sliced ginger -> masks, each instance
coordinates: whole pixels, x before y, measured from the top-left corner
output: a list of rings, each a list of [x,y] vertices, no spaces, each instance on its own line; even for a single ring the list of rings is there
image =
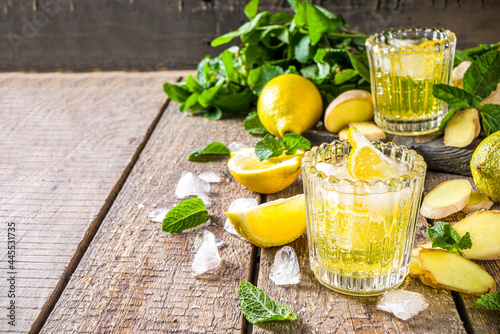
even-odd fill
[[[472,240],[472,248],[463,250],[464,255],[469,259],[484,260],[496,260],[500,259],[500,211],[496,210],[484,211],[477,212],[468,216],[453,226],[458,233],[462,236],[467,232],[469,232]]]
[[[479,135],[481,128],[478,111],[473,108],[457,111],[447,123],[444,132],[444,142],[445,146],[448,146],[462,148],[468,146]]]
[[[459,88],[463,88],[463,78],[466,72],[472,63],[469,61],[464,61],[454,68],[452,72],[451,85]]]
[[[446,181],[437,186],[424,197],[421,208],[420,213],[424,217],[432,219],[437,219],[446,217],[463,209],[468,202],[472,191],[472,186],[468,180],[460,179]]]
[[[424,248],[419,251],[419,264],[423,272],[418,277],[423,284],[439,289],[449,289],[470,294],[481,295],[495,291],[495,279],[480,266],[456,253],[451,253],[445,250],[437,249],[426,249]]]
[[[380,128],[372,121],[365,121],[361,122],[348,122],[349,127],[356,127],[367,139],[371,141],[382,140],[386,138],[385,132]],[[347,140],[347,133],[349,128],[345,128],[340,131],[338,135],[340,140]]]
[[[337,133],[348,125],[348,122],[359,121],[368,121],[373,118],[374,110],[372,98],[371,94],[369,92],[362,90],[350,90],[341,94],[334,99],[326,109],[324,120],[324,124],[327,130],[334,133]]]
[[[418,278],[421,276],[420,275],[424,274],[424,270],[420,267],[419,260],[419,251],[424,248],[432,248],[432,242],[429,242],[422,244],[417,247],[413,248],[410,263],[410,276],[414,278]]]
[[[465,207],[461,210],[463,213],[468,214],[476,212],[482,210],[487,210],[493,206],[494,202],[487,196],[481,193],[472,190],[471,195],[469,201]]]

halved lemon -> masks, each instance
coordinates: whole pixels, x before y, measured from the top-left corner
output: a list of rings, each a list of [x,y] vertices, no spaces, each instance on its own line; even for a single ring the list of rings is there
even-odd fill
[[[273,201],[239,212],[224,212],[238,233],[253,244],[260,247],[267,247],[280,246],[288,243],[296,239],[302,235],[306,228],[306,211],[304,195],[303,194],[285,199],[280,199]]]
[[[294,182],[295,179],[300,175],[301,169],[301,160],[305,153],[301,149],[294,155],[284,155],[267,159],[261,162],[256,156],[254,148],[243,148],[231,154],[227,167],[235,179],[247,188],[255,192],[266,194],[277,192],[284,189]]]
[[[401,175],[401,171],[397,169],[395,161],[393,162],[383,154],[354,127],[350,127],[347,136],[349,142],[353,148],[349,154],[348,163],[348,169],[350,176],[356,179],[361,180],[371,181],[383,179],[397,178]]]

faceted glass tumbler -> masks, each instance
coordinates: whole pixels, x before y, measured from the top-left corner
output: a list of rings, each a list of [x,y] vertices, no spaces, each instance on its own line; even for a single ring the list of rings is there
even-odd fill
[[[335,291],[351,295],[376,295],[401,284],[409,272],[410,260],[426,169],[426,164],[421,156],[403,146],[397,147],[393,143],[385,144],[376,141],[374,145],[385,155],[403,162],[408,166],[408,170],[398,178],[370,182],[353,180],[349,177],[339,178],[327,175],[314,167],[321,162],[340,166],[345,164],[351,148],[348,142],[335,141],[330,144],[323,144],[308,151],[302,161],[302,170],[306,205],[309,252],[311,268],[320,283]]]
[[[456,43],[456,38],[454,33],[448,30],[436,29],[420,29],[414,28],[380,33],[371,36],[365,41],[370,68],[371,88],[375,110],[374,117],[376,123],[386,132],[401,135],[420,135],[438,131],[439,126],[447,111],[447,105],[433,96],[432,92],[434,84],[449,84],[453,66]]]

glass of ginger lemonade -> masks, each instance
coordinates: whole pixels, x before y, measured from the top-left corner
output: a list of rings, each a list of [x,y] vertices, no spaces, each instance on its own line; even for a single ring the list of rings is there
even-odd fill
[[[308,151],[302,161],[304,187],[306,202],[307,224],[309,251],[311,269],[321,283],[331,289],[345,294],[370,296],[379,294],[402,283],[409,272],[411,254],[426,168],[426,164],[421,156],[403,146],[396,146],[392,143],[385,144],[378,142],[370,143],[356,128],[351,128],[348,133],[348,141],[323,144]]]
[[[456,41],[455,34],[449,30],[427,29],[414,29],[384,32],[370,36],[366,41],[367,52],[370,68],[371,89],[374,103],[375,113],[374,118],[376,123],[388,133],[403,135],[420,135],[438,131],[439,126],[447,111],[445,103],[433,96],[432,91],[433,85],[440,83],[449,84],[453,66]]]

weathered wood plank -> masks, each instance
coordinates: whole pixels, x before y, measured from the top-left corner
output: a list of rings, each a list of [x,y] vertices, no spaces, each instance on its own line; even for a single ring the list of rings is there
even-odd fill
[[[473,308],[475,303],[479,297],[463,293],[459,293],[464,309],[466,320],[471,327],[471,331],[475,333],[498,333],[500,326],[500,312]],[[428,192],[441,183],[447,180],[458,178],[464,178],[469,180],[473,186],[474,190],[478,191],[471,177],[466,178],[443,173],[433,173],[426,179],[426,190],[424,194]],[[490,260],[488,261],[474,261],[483,266],[495,279],[498,291],[500,284],[500,260]],[[454,223],[459,221],[465,217],[464,213],[460,212],[444,219],[438,220]],[[490,209],[500,210],[500,203],[496,202],[494,206]]]
[[[92,1],[74,0],[28,0],[22,1],[0,0],[0,32],[3,37],[0,41],[0,71],[52,71],[56,70],[79,71],[108,70],[146,70],[194,68],[206,54],[218,55],[224,47],[212,48],[208,44],[216,37],[237,28],[246,21],[243,9],[248,1],[240,0],[180,0],[176,1],[162,0],[96,0]],[[343,16],[351,28],[370,33],[395,28],[416,26],[447,28],[457,33],[459,48],[475,46],[479,43],[497,43],[500,23],[496,16],[500,8],[499,1],[421,1],[399,0],[311,1]],[[260,10],[292,12],[287,1],[277,0],[260,0]]]
[[[69,333],[124,332],[154,331],[184,333],[240,333],[242,321],[237,291],[240,281],[248,280],[252,247],[249,243],[231,235],[222,229],[225,219],[223,212],[234,199],[241,197],[261,197],[246,189],[233,179],[227,170],[226,161],[202,163],[188,162],[186,157],[189,152],[216,140],[228,144],[234,141],[241,141],[253,145],[257,139],[250,137],[242,128],[242,117],[212,122],[201,116],[196,117],[178,112],[179,105],[171,102],[93,241],[43,329],[42,333]],[[208,209],[212,222],[187,231],[171,235],[161,231],[161,224],[148,222],[148,214],[152,208],[172,205],[181,201],[174,196],[175,187],[184,170],[197,174],[204,171],[214,171],[222,173],[222,182],[212,184],[211,195],[215,203]],[[217,272],[194,277],[191,273],[191,263],[194,256],[191,251],[195,237],[202,229],[209,229],[227,243],[219,250],[223,263]]]
[[[291,307],[298,313],[298,322],[276,323],[254,326],[254,333],[324,333],[328,332],[353,333],[466,333],[458,314],[452,297],[449,291],[444,291],[428,288],[408,277],[401,287],[407,290],[422,293],[429,304],[428,308],[423,312],[407,321],[403,321],[388,313],[375,309],[379,297],[352,297],[333,292],[319,283],[310,269],[307,239],[305,234],[290,245],[298,255],[301,272],[301,281],[298,285],[290,286],[277,286],[269,279],[270,269],[276,253],[281,247],[262,249],[261,256],[258,286],[274,299]],[[275,195],[269,196],[269,201],[281,197],[287,197],[303,192],[302,182],[296,181],[293,186]],[[416,242],[425,241],[426,221],[420,216]]]
[[[2,231],[7,231],[7,222],[15,223],[16,256],[15,261],[15,279],[16,327],[7,326],[6,311],[0,314],[1,327],[13,333],[25,333],[40,323],[55,301],[91,239],[91,228],[97,228],[110,204],[130,163],[148,134],[148,129],[158,116],[162,105],[166,99],[161,87],[165,80],[174,81],[178,79],[163,72],[154,74],[98,73],[76,75],[70,74],[0,74],[0,219]],[[7,238],[0,242],[0,306],[4,311],[11,299],[6,296],[10,288],[7,284]]]

